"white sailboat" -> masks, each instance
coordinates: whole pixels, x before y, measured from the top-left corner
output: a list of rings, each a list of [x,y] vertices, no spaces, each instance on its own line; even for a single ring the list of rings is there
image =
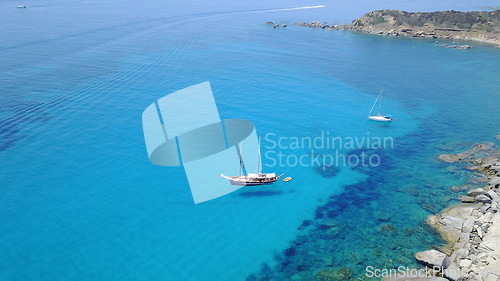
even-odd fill
[[[387,114],[383,114],[380,112],[382,105],[382,98],[383,88],[379,93],[376,100],[371,109],[368,115],[368,119],[375,121],[386,122],[390,122],[393,120],[391,115]],[[378,101],[379,104],[378,111],[377,115],[372,115],[373,110],[375,107]]]
[[[27,8],[27,6],[26,5],[22,5],[21,2],[22,1],[19,1],[19,5],[17,5],[17,8]]]
[[[259,141],[258,158],[258,164],[257,173],[250,173],[246,174],[246,170],[244,165],[242,153],[242,145],[240,148],[238,145],[238,152],[240,159],[240,172],[239,176],[226,176],[223,174],[220,176],[227,179],[230,181],[231,185],[248,186],[266,185],[271,184],[277,181],[283,174],[277,176],[276,173],[260,173],[261,167],[260,168],[261,163],[260,144]]]

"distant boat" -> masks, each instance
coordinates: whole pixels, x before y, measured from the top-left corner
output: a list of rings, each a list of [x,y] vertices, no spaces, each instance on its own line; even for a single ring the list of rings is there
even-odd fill
[[[375,121],[386,122],[390,122],[393,120],[391,115],[387,114],[383,114],[380,112],[382,105],[382,96],[383,88],[379,93],[376,100],[371,109],[368,115],[368,119]],[[372,115],[372,112],[377,103],[379,103],[378,111],[377,115]]]
[[[27,8],[27,6],[25,5],[18,5],[17,8]]]
[[[258,166],[257,173],[253,173],[243,174],[244,164],[242,154],[242,147],[238,149],[239,153],[240,161],[240,176],[226,176],[221,173],[221,177],[228,179],[232,185],[247,186],[268,185],[273,183],[277,181],[283,174],[278,176],[274,173],[261,173],[260,170],[261,170],[260,165],[261,161],[260,148],[260,144],[259,142],[258,158],[259,156],[258,162]]]

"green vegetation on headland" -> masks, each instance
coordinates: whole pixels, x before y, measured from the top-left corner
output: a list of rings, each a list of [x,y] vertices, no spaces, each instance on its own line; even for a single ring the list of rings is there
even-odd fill
[[[492,12],[482,11],[461,12],[457,11],[421,12],[413,13],[395,10],[379,10],[370,12],[355,20],[351,24],[341,25],[331,25],[314,21],[311,23],[297,23],[298,25],[328,29],[357,31],[361,32],[392,36],[401,36],[448,39],[455,40],[472,40],[496,44],[500,45],[500,10],[490,11]]]

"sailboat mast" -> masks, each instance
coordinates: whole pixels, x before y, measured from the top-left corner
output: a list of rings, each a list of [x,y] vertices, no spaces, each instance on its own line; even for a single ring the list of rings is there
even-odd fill
[[[240,157],[240,165],[239,176],[243,175],[242,174],[243,166],[243,160],[242,149],[243,143],[241,143],[240,149],[239,153],[240,151],[239,159]]]
[[[380,99],[378,111],[378,115],[380,115],[380,111],[382,106],[382,96],[380,96]]]
[[[260,143],[260,139],[259,137],[258,146],[258,166],[257,173],[260,173],[261,169],[261,158]]]
[[[382,88],[377,97],[377,98],[372,106],[372,107],[368,115],[369,116],[371,116],[371,114],[373,110],[379,99],[380,98],[383,91],[383,88]],[[379,114],[380,112],[380,106],[379,108]]]

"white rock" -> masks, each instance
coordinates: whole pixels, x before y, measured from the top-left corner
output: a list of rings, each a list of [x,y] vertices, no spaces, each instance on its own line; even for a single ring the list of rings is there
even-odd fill
[[[488,269],[487,268],[483,268],[480,272],[481,277],[482,275],[483,280],[487,280],[489,273]]]
[[[486,213],[484,217],[485,217],[485,221],[490,222],[494,214],[490,212]]]
[[[458,258],[464,258],[468,256],[469,254],[469,250],[464,248],[460,248],[462,249],[459,249],[455,251],[454,251],[452,255],[456,256]]]
[[[493,257],[489,256],[486,258],[486,263],[489,265],[493,263],[495,263],[495,259]]]
[[[430,226],[434,226],[439,223],[440,219],[437,216],[433,215],[429,215],[426,219],[427,224],[432,225]]]
[[[493,186],[500,185],[500,177],[497,177],[490,179],[489,184]]]
[[[481,270],[477,265],[473,264],[471,267],[471,271],[475,273],[477,275],[481,276],[480,274]]]
[[[477,227],[477,232],[478,236],[482,239],[484,237],[484,233],[481,227],[479,227],[478,229]]]
[[[473,196],[474,197],[478,195],[486,195],[486,191],[482,188],[478,188],[470,190],[466,193],[470,196]]]
[[[480,226],[484,224],[486,220],[485,221],[485,216],[481,216],[483,217],[478,218],[476,222],[478,226]]]
[[[455,243],[456,242],[460,239],[461,230],[447,225],[442,225],[444,226],[441,226],[437,229],[444,239],[447,241]]]
[[[449,215],[445,215],[441,220],[441,223],[445,225],[450,226],[458,230],[462,230],[463,224],[464,224],[464,220],[460,218],[454,217]]]
[[[463,259],[459,262],[459,266],[463,268],[468,268],[472,265],[472,261],[469,259]]]
[[[454,261],[455,261],[458,256],[459,255],[457,251],[463,249],[469,249],[469,240],[465,241],[460,238],[460,240],[454,244],[452,248],[455,251],[450,255],[450,259]],[[468,255],[464,255],[463,257],[467,256]],[[463,232],[462,235],[464,234]]]
[[[498,278],[500,275],[500,261],[494,261],[490,263],[487,268],[490,275],[492,274],[497,276]]]
[[[497,213],[493,216],[492,221],[493,223],[488,230],[488,231],[483,238],[483,242],[481,243],[481,247],[482,247],[495,251],[494,253],[491,253],[491,255],[500,255],[500,213]]]
[[[447,255],[443,253],[436,250],[431,250],[427,251],[419,252],[415,254],[415,258],[422,263],[432,268],[432,267],[436,266],[440,267],[447,263],[449,263],[449,259]]]
[[[496,211],[500,210],[500,202],[493,202],[490,208],[491,211]]]
[[[486,203],[490,203],[492,202],[491,198],[486,195],[482,194],[481,195],[477,195],[475,198],[476,203],[477,202]]]
[[[462,229],[463,234],[464,233],[468,233],[472,232],[473,224],[474,226],[474,221],[475,221],[473,217],[468,217],[464,222]]]
[[[491,190],[486,193],[491,197],[493,201],[499,202],[500,200],[500,196],[495,192]]]
[[[449,280],[456,281],[462,278],[461,272],[459,267],[456,263],[452,263],[448,268],[444,269],[443,273],[445,277],[449,279]]]
[[[498,276],[491,274],[490,274],[485,277],[483,277],[483,281],[498,281]]]
[[[487,254],[483,252],[481,252],[477,255],[478,259],[479,260],[480,260],[487,257]]]

